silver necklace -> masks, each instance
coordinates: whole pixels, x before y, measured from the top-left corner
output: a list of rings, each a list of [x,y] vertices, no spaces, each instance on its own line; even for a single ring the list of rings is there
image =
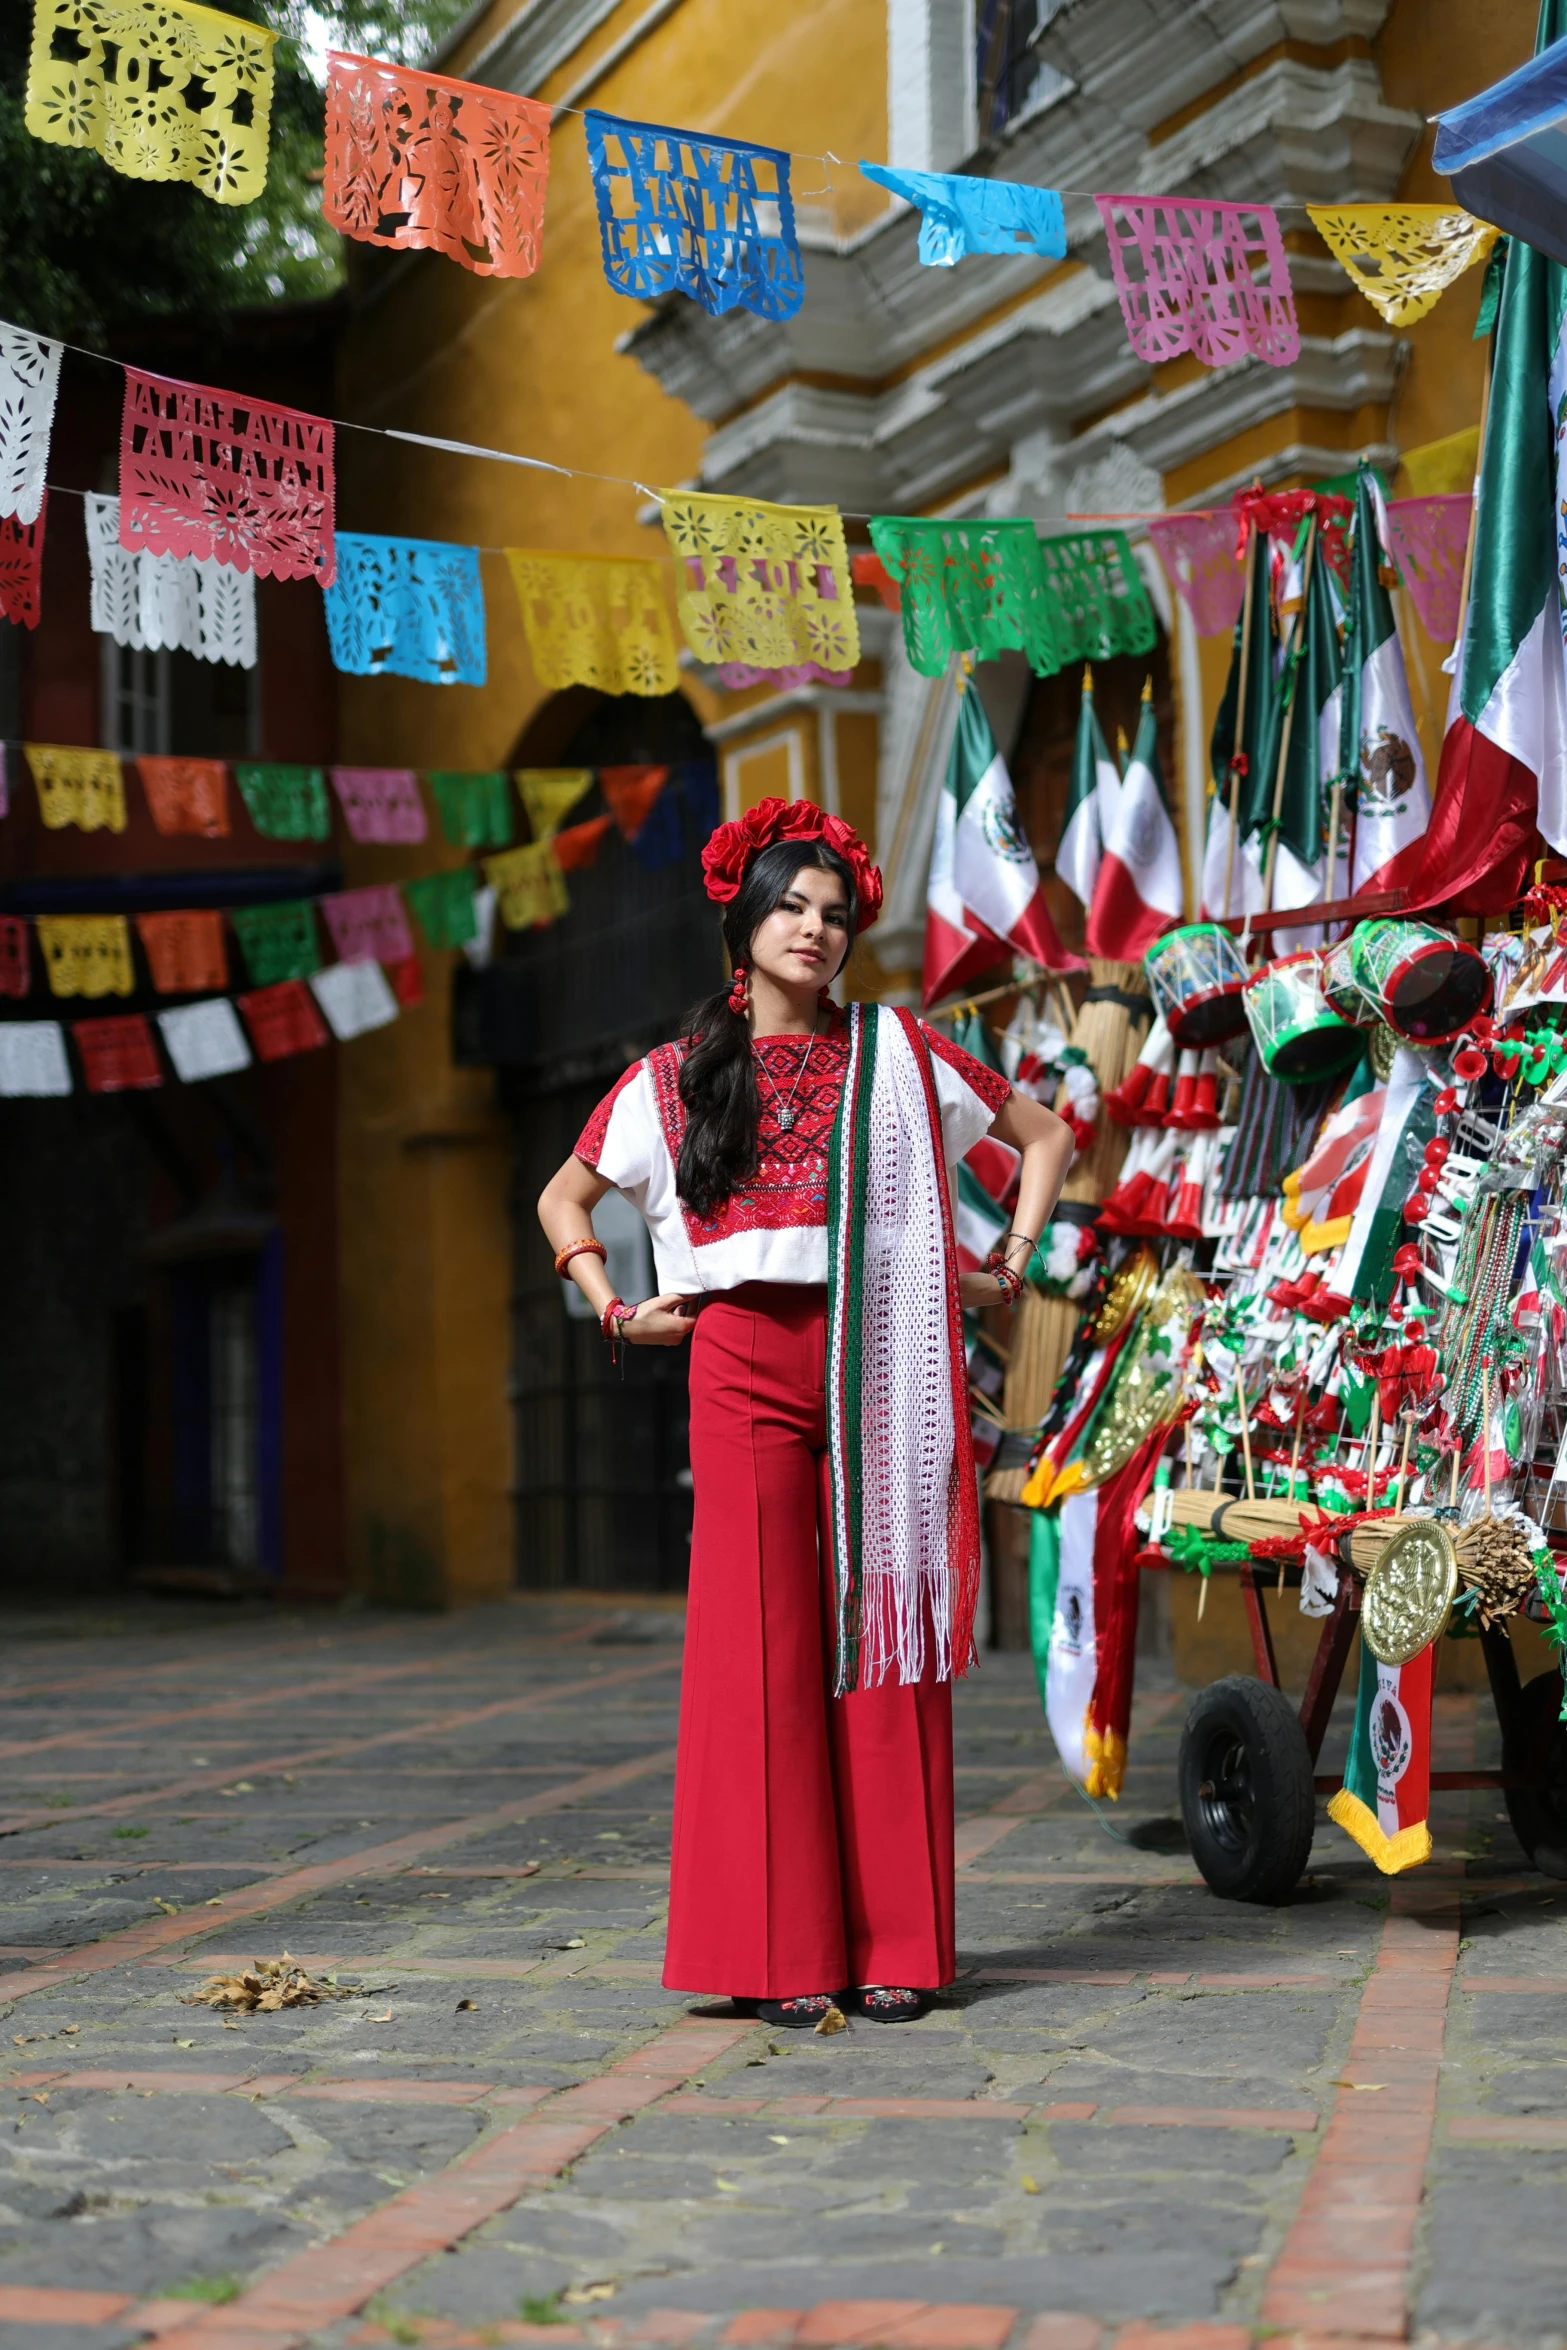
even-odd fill
[[[783,1102],[776,1082],[753,1044],[753,1051],[759,1073],[766,1076],[768,1086],[773,1096],[776,1124],[781,1132],[789,1133],[796,1123],[798,1114],[794,1106],[814,1045],[817,1029],[813,1027],[787,1102]]]

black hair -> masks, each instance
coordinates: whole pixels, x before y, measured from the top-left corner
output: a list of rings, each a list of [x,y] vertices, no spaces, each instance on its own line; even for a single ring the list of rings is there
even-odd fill
[[[682,1201],[699,1216],[710,1217],[757,1171],[759,1100],[747,1016],[730,1008],[728,987],[703,1000],[687,1018],[682,1034],[687,1047],[680,1067],[679,1088],[687,1119],[677,1167],[677,1190]],[[777,840],[758,852],[747,867],[739,891],[723,910],[722,930],[732,967],[748,962],[754,933],[783,899],[801,868],[815,868],[833,874],[842,884],[849,909],[848,942],[852,947],[858,911],[853,875],[845,860],[819,840]]]

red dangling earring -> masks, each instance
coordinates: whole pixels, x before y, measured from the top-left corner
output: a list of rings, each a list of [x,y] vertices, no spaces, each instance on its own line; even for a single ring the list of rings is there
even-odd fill
[[[728,1004],[732,1013],[739,1017],[743,1017],[746,1010],[746,968],[743,963],[735,966],[728,998]]]
[[[831,983],[826,983],[818,991],[818,997],[819,1007],[824,1010],[833,1008],[833,1000],[831,992]]]

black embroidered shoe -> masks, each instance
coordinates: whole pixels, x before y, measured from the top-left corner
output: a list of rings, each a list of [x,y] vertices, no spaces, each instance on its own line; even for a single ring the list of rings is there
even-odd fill
[[[758,2019],[774,2027],[814,2030],[839,2002],[834,1994],[822,1993],[778,1999],[760,1999],[755,2002],[755,2012]]]
[[[867,2020],[888,2023],[918,2020],[929,2011],[929,1994],[919,1990],[878,1985],[858,1988],[852,1995],[855,2011]]]

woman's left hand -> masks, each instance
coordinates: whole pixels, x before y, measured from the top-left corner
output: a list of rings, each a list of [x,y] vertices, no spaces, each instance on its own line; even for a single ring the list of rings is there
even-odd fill
[[[958,1282],[960,1301],[964,1307],[973,1309],[1011,1304],[1011,1300],[990,1271],[960,1273]]]

